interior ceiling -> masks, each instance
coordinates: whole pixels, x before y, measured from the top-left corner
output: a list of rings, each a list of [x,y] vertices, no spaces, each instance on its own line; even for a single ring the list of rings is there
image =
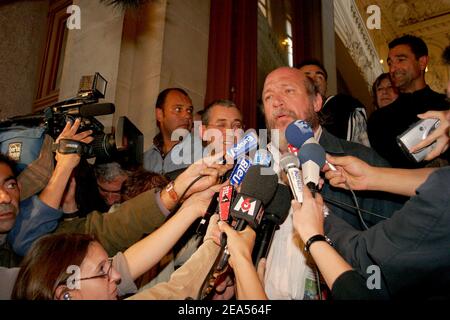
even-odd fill
[[[444,92],[446,87],[447,80],[450,79],[450,75],[447,67],[443,65],[441,58],[444,48],[450,44],[450,0],[435,0],[431,1],[421,0],[355,0],[361,15],[366,21],[369,16],[367,13],[367,7],[371,5],[378,5],[381,10],[381,29],[368,30],[378,53],[380,58],[384,60],[383,66],[386,72],[388,70],[386,62],[388,51],[388,43],[395,38],[405,34],[411,34],[421,37],[427,44],[429,50],[430,60],[426,77],[427,82],[435,91]]]

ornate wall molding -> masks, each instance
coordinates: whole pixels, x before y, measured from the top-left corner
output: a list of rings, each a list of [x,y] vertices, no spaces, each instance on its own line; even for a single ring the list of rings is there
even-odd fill
[[[354,0],[340,0],[334,2],[335,26],[336,33],[349,51],[349,53],[365,80],[370,92],[372,83],[375,81],[376,77],[382,73],[383,69],[378,54],[366,28],[366,25],[359,12]]]

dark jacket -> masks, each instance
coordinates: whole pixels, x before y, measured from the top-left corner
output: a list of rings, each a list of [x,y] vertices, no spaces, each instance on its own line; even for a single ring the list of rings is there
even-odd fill
[[[365,231],[357,230],[335,215],[328,216],[325,220],[325,231],[339,253],[361,274],[365,274],[368,267],[372,265],[379,266],[382,274],[381,281],[381,289],[385,295],[395,298],[408,298],[421,299],[436,296],[443,296],[447,294],[450,286],[450,166],[435,171],[416,191],[416,196],[412,197],[408,202],[389,219],[378,224]]]
[[[372,149],[365,146],[338,138],[332,135],[325,129],[323,129],[319,142],[328,154],[335,156],[344,156],[349,155],[357,157],[374,166],[381,167],[389,167],[388,162],[381,157]],[[400,209],[407,198],[397,196],[383,192],[361,191],[355,191],[360,208],[385,217],[390,217],[396,210]],[[362,230],[362,226],[357,214],[357,210],[330,202],[333,201],[338,201],[348,205],[355,206],[353,198],[350,191],[339,188],[334,188],[326,182],[321,192],[326,204],[332,213],[340,217],[357,229]],[[365,223],[370,226],[375,224],[385,219],[362,212]]]
[[[368,123],[368,133],[371,145],[380,155],[390,162],[393,167],[406,168],[416,168],[423,167],[428,163],[424,162],[418,164],[409,159],[397,144],[396,137],[406,131],[412,125],[420,120],[416,115],[432,110],[448,110],[450,106],[446,100],[446,96],[433,91],[428,86],[423,89],[417,91],[413,93],[403,93],[392,103],[388,106],[377,110],[370,116]]]

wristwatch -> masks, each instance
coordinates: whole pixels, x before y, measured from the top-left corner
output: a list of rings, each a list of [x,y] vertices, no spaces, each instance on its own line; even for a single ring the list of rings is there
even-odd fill
[[[309,238],[305,245],[304,250],[309,253],[309,249],[312,244],[317,241],[324,241],[328,243],[328,244],[332,246],[332,244],[331,240],[327,237],[323,235],[319,234],[318,234]]]
[[[174,183],[172,180],[166,187],[165,189],[166,191],[172,199],[176,202],[178,202],[178,196],[175,190],[174,189]]]

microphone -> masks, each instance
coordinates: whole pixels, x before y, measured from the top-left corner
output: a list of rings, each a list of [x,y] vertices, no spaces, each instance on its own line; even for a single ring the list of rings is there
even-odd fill
[[[299,156],[300,161],[302,169],[303,181],[304,185],[308,187],[314,195],[317,189],[319,183],[320,175],[320,169],[324,166],[325,162],[325,151],[322,146],[316,143],[309,143],[302,146]]]
[[[217,212],[218,208],[218,204],[220,193],[221,192],[216,192],[213,196],[207,209],[205,215],[201,218],[200,222],[197,227],[196,232],[197,235],[201,237],[205,236],[208,224],[211,216]]]
[[[302,175],[299,169],[300,163],[298,158],[292,154],[288,153],[283,155],[280,161],[280,165],[286,174],[288,178],[290,187],[295,200],[302,203],[303,201],[303,195],[302,191],[303,187],[302,180]]]
[[[305,145],[313,143],[320,144],[316,140],[313,133],[312,129],[309,124],[305,121],[301,120],[298,120],[291,123],[287,128],[285,132],[285,136],[289,144],[288,148],[290,145],[294,148],[300,148]],[[338,171],[330,162],[326,161],[332,171]],[[288,150],[292,153],[291,149]]]
[[[216,192],[213,197],[204,216],[202,218],[196,230],[196,234],[199,236],[205,236],[210,217],[218,211],[220,215],[220,219],[228,222],[232,219],[229,215],[230,208],[230,203],[233,199],[235,191],[234,186],[239,186],[242,182],[248,170],[252,164],[250,159],[245,155],[233,168],[229,170],[227,174],[222,178],[226,178],[228,174],[230,177],[230,182],[231,186],[226,186],[221,188],[220,192]]]
[[[270,152],[268,150],[260,149],[256,151],[253,161],[254,165],[260,165],[264,167],[270,167],[271,165],[272,160],[272,156]]]
[[[248,224],[255,230],[260,225],[264,212],[264,208],[271,200],[273,198],[278,185],[278,177],[272,169],[272,174],[261,175],[262,166],[257,165],[250,168],[241,186],[241,192],[236,195],[231,207],[231,216],[233,219],[234,229],[241,232],[246,226]],[[215,269],[221,271],[228,264],[229,254],[227,247],[226,246]],[[268,167],[266,170],[270,170]]]
[[[233,186],[223,186],[219,194],[219,217],[221,221],[224,221],[228,223],[231,223],[230,209],[231,203],[232,202],[234,198],[235,190]]]
[[[278,177],[274,171],[268,168],[264,168],[271,171],[270,174],[261,175],[262,166],[257,165],[250,167],[241,186],[241,191],[237,194],[235,199],[232,204],[231,215],[236,224],[235,229],[239,231],[243,230],[248,223],[253,229],[256,229],[261,220],[264,208],[274,196],[278,183]]]
[[[298,156],[299,148],[292,146],[294,145],[288,144],[288,151],[293,154],[295,154],[295,156]]]
[[[306,121],[300,120],[296,120],[287,126],[285,132],[285,136],[288,143],[295,147],[300,149],[304,144],[313,143],[318,143],[314,137],[314,133],[310,125]]]
[[[252,162],[249,157],[245,156],[243,156],[236,164],[234,167],[230,176],[230,184],[235,187],[239,186],[242,182],[249,169],[252,166]]]
[[[288,186],[279,183],[274,197],[266,208],[264,216],[258,231],[252,256],[256,266],[258,266],[260,259],[267,257],[275,231],[279,229],[279,225],[283,224],[289,214],[291,195]]]
[[[243,155],[256,148],[258,144],[258,137],[255,132],[251,131],[250,131],[232,148],[228,149],[226,153],[229,157],[235,160],[239,158]],[[226,161],[224,158],[222,162],[223,165]]]

